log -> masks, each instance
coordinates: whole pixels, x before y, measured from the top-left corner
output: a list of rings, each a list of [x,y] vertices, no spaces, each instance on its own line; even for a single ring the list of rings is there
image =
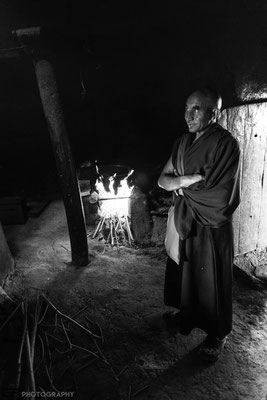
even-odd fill
[[[132,192],[130,200],[131,227],[135,241],[139,244],[148,244],[150,240],[151,233],[152,227],[152,222],[148,205],[148,200],[146,195],[142,191],[139,187],[135,186]]]
[[[77,177],[65,123],[59,93],[56,77],[52,63],[46,59],[39,59],[34,62],[35,71],[44,113],[50,135],[58,172],[67,220],[70,238],[72,260],[72,264],[79,266],[86,266],[88,263],[88,248],[87,239],[84,216],[80,192]]]

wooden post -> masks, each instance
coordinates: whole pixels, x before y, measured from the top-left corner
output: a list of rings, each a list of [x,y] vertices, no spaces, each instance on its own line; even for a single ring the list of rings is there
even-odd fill
[[[72,264],[79,266],[86,266],[88,263],[88,248],[87,239],[84,216],[79,187],[75,168],[62,109],[57,83],[53,66],[47,59],[41,59],[34,62],[35,71],[44,112],[51,139],[57,166],[65,208],[70,238],[72,257]]]
[[[0,261],[1,259],[0,268],[0,290],[2,285],[3,285],[5,281],[7,276],[12,272],[13,272],[15,264],[13,258],[11,254],[8,246],[6,240],[2,227],[1,222],[0,223]],[[0,304],[1,302],[1,290],[0,292]]]

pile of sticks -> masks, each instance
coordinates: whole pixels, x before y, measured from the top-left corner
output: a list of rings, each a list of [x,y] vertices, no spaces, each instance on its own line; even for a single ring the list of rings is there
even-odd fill
[[[62,312],[50,301],[46,295],[43,294],[38,296],[33,314],[29,312],[29,307],[27,301],[21,301],[14,309],[0,327],[0,332],[5,330],[12,321],[15,314],[22,323],[18,348],[18,353],[16,357],[16,377],[11,381],[4,382],[3,394],[6,399],[19,400],[21,392],[28,392],[32,395],[26,397],[33,400],[36,391],[44,392],[48,389],[58,393],[63,390],[72,389],[77,390],[75,378],[75,374],[86,368],[94,362],[98,360],[108,367],[116,381],[119,382],[119,376],[115,372],[101,348],[104,341],[102,330],[100,325],[85,316],[86,322],[82,324],[76,321],[78,316],[84,312],[87,307],[83,308],[74,315],[70,317]],[[73,380],[72,386],[67,388],[59,388],[59,383],[58,372],[60,371],[62,378],[66,371],[71,369],[70,373]],[[89,344],[85,345],[73,343],[73,338],[74,328],[78,329],[80,336],[82,331],[89,340]],[[66,359],[67,365],[62,373],[62,364],[64,356]],[[85,357],[80,357],[82,352]],[[60,366],[55,365],[60,361]],[[75,361],[75,354],[77,357]]]
[[[134,240],[131,231],[130,227],[129,218],[127,215],[122,216],[116,215],[111,216],[106,214],[102,215],[94,232],[92,235],[92,239],[98,236],[104,237],[107,243],[111,244],[111,246],[117,246],[119,252],[119,245],[127,245],[131,247]]]
[[[24,300],[15,305],[13,310],[0,327],[0,333],[4,333],[18,318],[21,323],[20,329],[16,329],[16,333],[20,338],[18,345],[18,351],[16,355],[16,374],[7,375],[8,380],[0,383],[0,398],[11,400],[18,400],[22,398],[22,392],[27,392],[27,399],[36,400],[36,393],[41,392],[41,397],[47,400],[53,397],[62,397],[63,393],[74,393],[75,397],[67,396],[71,398],[79,398],[80,386],[80,374],[101,373],[99,364],[94,373],[94,363],[100,363],[104,368],[104,372],[111,375],[116,386],[111,386],[119,388],[120,382],[124,391],[127,378],[123,382],[123,375],[127,370],[131,370],[131,365],[127,363],[117,371],[113,368],[110,355],[105,355],[104,348],[106,343],[101,326],[96,322],[87,317],[86,312],[87,306],[83,307],[73,315],[69,316],[58,309],[45,294],[40,294],[37,298],[35,304],[30,304]],[[133,385],[129,383],[127,400],[137,397],[149,388],[148,384],[134,391],[131,389]]]

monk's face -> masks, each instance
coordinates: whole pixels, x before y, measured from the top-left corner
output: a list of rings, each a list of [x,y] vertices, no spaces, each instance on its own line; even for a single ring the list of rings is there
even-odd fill
[[[189,96],[186,103],[185,112],[185,118],[189,131],[189,132],[196,133],[205,130],[214,120],[213,112],[214,104],[211,99],[210,99],[199,92],[195,92]]]

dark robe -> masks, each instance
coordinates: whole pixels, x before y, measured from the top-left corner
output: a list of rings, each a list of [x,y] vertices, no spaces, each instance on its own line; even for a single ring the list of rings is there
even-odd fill
[[[240,150],[237,142],[230,133],[217,124],[213,124],[201,137],[194,141],[195,134],[189,133],[177,139],[173,151],[173,164],[180,175],[201,173],[206,179],[182,190],[184,195],[176,195],[174,202],[175,206],[175,218],[176,228],[180,236],[180,262],[179,266],[169,258],[167,262],[164,293],[164,300],[165,304],[181,310],[181,320],[180,329],[181,333],[188,334],[193,328],[197,327],[202,329],[209,334],[222,338],[232,330],[232,286],[233,242],[232,215],[240,202],[239,181],[239,168]]]

